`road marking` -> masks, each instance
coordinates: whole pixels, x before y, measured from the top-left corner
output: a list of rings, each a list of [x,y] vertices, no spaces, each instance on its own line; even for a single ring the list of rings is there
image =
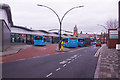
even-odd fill
[[[71,52],[75,52],[73,51],[68,51]]]
[[[74,61],[74,60],[75,59],[71,60]]]
[[[31,57],[33,58],[37,58],[41,56],[34,56],[36,57]]]
[[[72,63],[70,61],[67,63]]]
[[[74,57],[77,57],[79,55],[74,55]]]
[[[68,58],[67,61],[72,60]]]
[[[94,56],[97,57],[98,57],[99,54],[102,47],[100,47],[97,51]]]
[[[65,64],[62,66],[65,67],[67,65]]]
[[[78,56],[76,55],[75,55],[69,58],[74,58]]]
[[[75,59],[77,59],[76,57]]]
[[[61,61],[63,62],[59,62],[59,64],[64,64],[68,61]]]
[[[73,56],[69,58],[74,58],[74,56]]]
[[[48,77],[52,75],[54,73],[51,73],[46,76],[47,77]]]
[[[18,61],[25,60],[25,57],[24,59],[19,59],[15,61]]]
[[[61,68],[57,68],[56,71],[59,71],[60,69]]]

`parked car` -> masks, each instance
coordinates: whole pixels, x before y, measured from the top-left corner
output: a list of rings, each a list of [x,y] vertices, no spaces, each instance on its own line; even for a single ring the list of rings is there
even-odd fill
[[[101,42],[96,42],[96,46],[100,46],[101,48]]]

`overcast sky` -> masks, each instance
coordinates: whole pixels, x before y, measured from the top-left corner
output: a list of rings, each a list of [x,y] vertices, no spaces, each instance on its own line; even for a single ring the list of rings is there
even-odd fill
[[[80,6],[82,5],[85,7],[79,8],[77,8],[69,12],[65,17],[63,21],[62,28],[62,29],[66,30],[73,31],[74,26],[77,25],[78,29],[78,32],[82,31],[86,33],[87,32],[100,33],[101,31],[105,31],[105,29],[103,27],[99,26],[97,26],[97,24],[101,24],[104,25],[107,20],[112,19],[117,19],[118,21],[118,1],[120,0],[0,0],[0,2],[5,3],[10,5],[12,14],[12,17],[14,25],[21,26],[27,26],[28,28],[32,27],[32,29],[39,30],[39,29],[46,30],[55,29],[59,29],[59,23],[57,18],[55,14],[50,10],[44,7],[37,6],[37,4],[40,4],[45,5],[50,7],[56,11],[60,17],[61,18],[65,12],[71,8],[76,6]]]

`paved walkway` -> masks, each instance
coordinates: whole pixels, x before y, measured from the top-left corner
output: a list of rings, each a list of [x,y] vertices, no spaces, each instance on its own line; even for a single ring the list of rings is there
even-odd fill
[[[109,48],[105,45],[104,45],[101,50],[98,62],[95,75],[94,77],[97,78],[120,78],[120,61],[119,63],[120,59],[119,61],[120,55],[119,57],[120,53],[120,51],[119,53],[116,49],[112,48],[111,49]]]
[[[32,45],[20,44],[11,44],[11,46],[3,52],[0,52],[0,57],[4,57],[10,55],[18,53],[20,50],[28,48],[33,47]]]
[[[18,51],[17,54],[10,55],[8,56],[2,57],[2,62],[5,63],[3,62],[8,62],[20,60],[24,60],[30,58],[34,58],[42,56],[44,56],[57,53],[60,53],[55,51],[55,50],[57,46],[55,45],[49,44],[45,46],[39,46],[25,45],[20,45],[22,46],[19,45],[13,46],[13,51]],[[9,50],[10,51],[9,49],[6,53],[6,54],[10,54]],[[21,49],[19,52],[18,49]]]

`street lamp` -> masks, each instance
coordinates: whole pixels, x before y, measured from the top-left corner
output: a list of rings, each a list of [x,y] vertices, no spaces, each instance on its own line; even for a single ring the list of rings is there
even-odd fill
[[[98,24],[96,25],[101,26],[105,28],[107,34],[107,30],[106,26]]]
[[[43,5],[37,4],[37,6],[45,7],[49,9],[54,12],[57,17],[59,21],[60,29],[60,35],[59,48],[60,51],[61,47],[61,30],[62,22],[67,13],[76,8],[80,8],[85,6],[77,6],[70,9],[65,13],[61,19],[60,18],[58,14],[51,8],[47,6]]]
[[[101,26],[105,28],[106,32],[105,37],[106,35],[106,44],[107,42],[107,32],[108,28],[107,30],[106,26],[99,24],[96,25]]]

